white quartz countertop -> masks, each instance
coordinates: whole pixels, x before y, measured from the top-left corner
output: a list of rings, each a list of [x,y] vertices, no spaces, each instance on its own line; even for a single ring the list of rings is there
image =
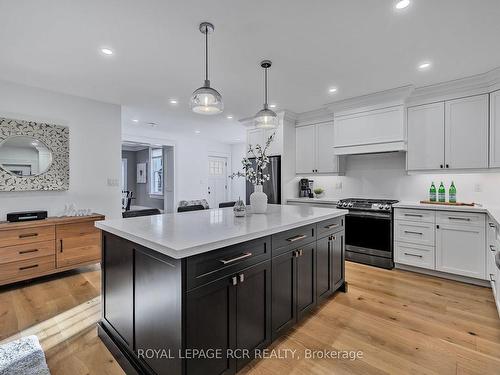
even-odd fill
[[[478,212],[485,213],[489,215],[491,220],[495,221],[498,226],[500,226],[500,207],[492,207],[480,205],[470,206],[456,206],[433,204],[425,204],[418,202],[409,202],[403,201],[393,205],[393,208],[421,209],[433,210],[463,212]]]
[[[325,204],[334,204],[336,205],[339,199],[335,198],[312,198],[302,197],[300,198],[289,198],[288,197],[287,202],[295,202],[306,203]]]
[[[99,221],[95,223],[98,228],[157,251],[171,257],[179,259],[273,234],[306,225],[341,216],[346,215],[349,211],[336,209],[306,206],[278,205],[269,205],[266,214],[250,214],[245,217],[238,218],[234,216],[232,208],[215,209],[189,212],[122,219]]]

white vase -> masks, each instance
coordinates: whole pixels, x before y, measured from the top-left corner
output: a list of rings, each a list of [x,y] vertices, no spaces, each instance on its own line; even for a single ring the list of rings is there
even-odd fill
[[[265,213],[267,209],[267,204],[268,199],[267,195],[263,192],[263,186],[261,185],[254,185],[254,191],[250,196],[250,201],[251,209],[252,213],[256,213],[257,214],[261,213]]]

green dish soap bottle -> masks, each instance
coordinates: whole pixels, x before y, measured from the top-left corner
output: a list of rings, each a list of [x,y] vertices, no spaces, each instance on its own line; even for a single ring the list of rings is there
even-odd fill
[[[446,202],[446,193],[445,188],[443,182],[441,182],[439,187],[438,190],[438,201],[442,203]]]
[[[456,188],[453,181],[452,181],[451,185],[449,189],[449,202],[452,203],[456,203]]]
[[[437,198],[437,193],[436,188],[434,182],[432,182],[429,192],[429,201],[432,202],[436,202]]]

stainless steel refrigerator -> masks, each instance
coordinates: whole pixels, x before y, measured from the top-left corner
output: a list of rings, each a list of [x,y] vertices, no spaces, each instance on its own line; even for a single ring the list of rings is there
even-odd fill
[[[263,172],[270,175],[270,179],[264,182],[263,187],[263,192],[267,194],[269,204],[281,204],[281,156],[270,156],[269,159],[269,163],[266,168]],[[253,193],[254,189],[253,185],[247,181],[246,184],[246,202],[247,206],[250,203],[249,198],[252,193]],[[255,158],[248,158],[251,162],[253,167],[255,168]]]

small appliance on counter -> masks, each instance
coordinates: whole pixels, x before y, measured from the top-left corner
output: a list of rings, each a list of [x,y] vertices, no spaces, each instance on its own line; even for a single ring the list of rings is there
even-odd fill
[[[7,221],[10,222],[20,222],[24,221],[41,220],[46,219],[48,215],[46,211],[25,211],[23,212],[15,212],[7,213]]]
[[[302,198],[313,198],[314,196],[312,192],[313,190],[313,185],[314,181],[304,178],[299,181],[299,197]]]

